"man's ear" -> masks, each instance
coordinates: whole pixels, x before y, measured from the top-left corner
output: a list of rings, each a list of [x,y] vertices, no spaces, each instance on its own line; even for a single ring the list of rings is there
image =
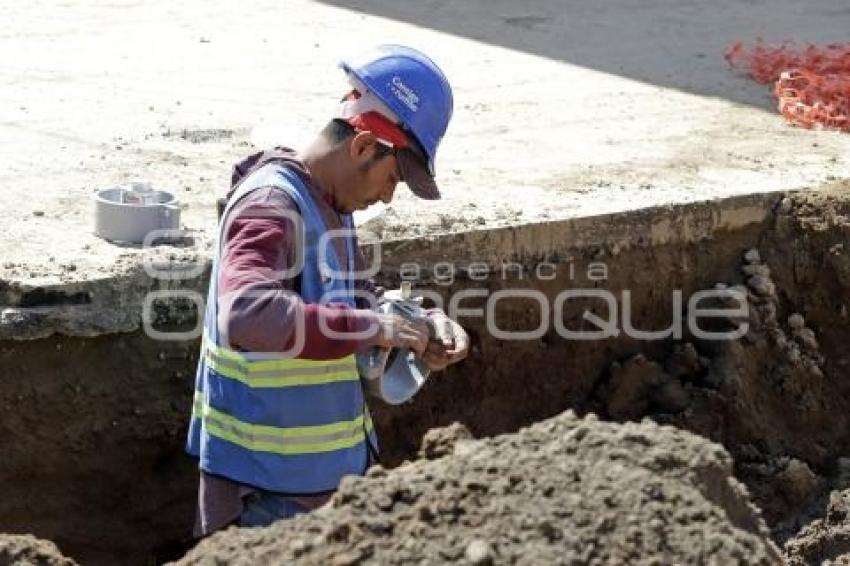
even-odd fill
[[[366,131],[356,132],[349,146],[349,151],[351,159],[357,163],[364,163],[371,159],[376,150],[377,138],[372,132]]]

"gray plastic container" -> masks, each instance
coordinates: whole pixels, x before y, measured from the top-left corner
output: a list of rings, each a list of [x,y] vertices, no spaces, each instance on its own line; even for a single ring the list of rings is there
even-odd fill
[[[177,231],[180,227],[180,207],[178,201],[174,195],[166,191],[151,189],[148,184],[135,183],[132,188],[117,187],[98,191],[94,197],[95,234],[109,241],[139,244],[144,243],[147,236],[153,232],[152,239],[167,239],[167,231]]]

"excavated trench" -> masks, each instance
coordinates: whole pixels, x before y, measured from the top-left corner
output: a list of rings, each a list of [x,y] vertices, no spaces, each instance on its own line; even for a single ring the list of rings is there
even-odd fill
[[[411,275],[411,261],[418,261],[419,288],[434,291],[446,304],[465,291],[460,307],[468,310],[461,320],[474,340],[466,362],[432,378],[413,403],[399,407],[373,406],[386,466],[414,457],[427,430],[460,421],[479,437],[509,432],[569,409],[617,421],[649,418],[689,430],[723,444],[734,457],[736,476],[746,484],[780,545],[819,514],[830,489],[850,486],[850,444],[850,315],[850,186],[843,184],[808,193],[758,195],[616,215],[385,244],[380,278],[388,287]],[[195,466],[182,452],[198,343],[154,341],[138,331],[90,338],[55,336],[35,341],[0,341],[0,438],[2,442],[0,532],[29,533],[56,542],[62,551],[83,563],[148,563],[177,557],[187,548],[196,488]],[[722,333],[747,322],[749,331],[737,340],[711,340],[696,335],[687,315],[697,307],[723,309],[728,316],[702,319],[701,329]],[[719,298],[688,305],[695,292],[726,288],[746,297],[746,314],[730,315],[735,299]],[[565,331],[595,331],[584,312],[606,320],[614,337],[586,340],[568,338]],[[646,340],[628,327],[649,332],[673,328],[673,335]],[[496,332],[540,332],[524,340],[494,337]],[[680,292],[683,305],[673,306]]]

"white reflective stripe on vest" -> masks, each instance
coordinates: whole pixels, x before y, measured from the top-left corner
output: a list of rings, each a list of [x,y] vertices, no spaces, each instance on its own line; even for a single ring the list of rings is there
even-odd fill
[[[208,434],[253,451],[261,451],[287,455],[327,452],[352,447],[365,440],[367,433],[374,428],[368,412],[350,421],[343,421],[322,425],[283,428],[245,422],[205,404],[202,395],[196,393],[192,418],[200,418]]]

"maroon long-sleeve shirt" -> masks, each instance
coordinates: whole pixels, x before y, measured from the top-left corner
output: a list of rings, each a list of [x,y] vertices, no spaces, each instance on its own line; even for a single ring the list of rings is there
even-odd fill
[[[298,278],[281,278],[277,275],[291,267],[295,260],[295,227],[286,214],[299,211],[296,204],[284,191],[273,187],[259,188],[241,199],[229,213],[230,222],[225,236],[219,267],[218,289],[219,305],[218,327],[221,336],[226,336],[232,348],[255,352],[288,352],[295,342],[296,317],[303,317],[305,337],[303,348],[297,357],[320,360],[340,358],[372,345],[377,332],[376,315],[373,311],[340,305],[305,304],[298,296]],[[310,190],[329,230],[343,228],[341,215],[331,206],[330,197],[312,182],[306,169],[291,150],[279,148],[253,155],[235,167],[230,195],[242,179],[255,170],[272,161],[282,162],[300,175]],[[321,331],[320,317],[324,317],[327,328],[339,333],[360,333],[370,335],[365,339],[331,338]],[[341,265],[348,265],[347,251],[340,238],[332,240]],[[356,244],[354,265],[360,270],[365,262]],[[372,284],[361,281],[357,285],[368,290]]]
[[[340,333],[362,331],[370,327],[377,331],[376,316],[372,311],[339,305],[306,304],[298,296],[298,277],[286,279],[276,275],[293,265],[296,256],[294,227],[286,213],[299,210],[293,200],[282,190],[272,187],[257,189],[236,203],[228,216],[231,220],[224,238],[218,278],[218,328],[221,336],[226,336],[231,348],[255,352],[282,352],[292,349],[296,317],[304,316],[305,344],[298,357],[313,359],[337,359],[370,346],[374,337],[360,340],[331,338],[321,331],[319,317],[324,315],[328,328]],[[235,521],[242,513],[242,499],[254,489],[201,471],[195,536],[206,535]],[[252,155],[234,167],[229,198],[240,181],[260,167],[272,161],[284,162],[300,175],[310,190],[329,230],[342,228],[342,218],[331,205],[330,197],[312,182],[306,169],[291,150],[277,148]],[[327,501],[327,496],[292,498],[307,509],[316,507]],[[348,265],[347,251],[341,239],[333,239],[341,265]],[[355,245],[355,269],[362,269],[364,259]],[[357,287],[368,291],[375,290],[371,282],[359,281]]]

